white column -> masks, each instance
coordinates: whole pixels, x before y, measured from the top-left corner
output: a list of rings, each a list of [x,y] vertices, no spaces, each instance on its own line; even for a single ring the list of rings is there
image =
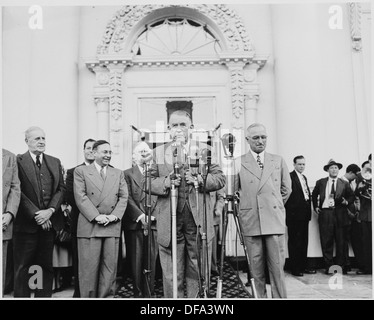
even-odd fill
[[[107,97],[97,97],[93,100],[95,101],[96,109],[96,129],[97,139],[109,141],[109,130],[110,132],[109,125],[109,98]]]
[[[369,115],[366,98],[365,85],[365,74],[363,56],[362,46],[361,23],[362,16],[361,5],[360,3],[349,3],[348,5],[350,16],[351,37],[352,45],[352,64],[354,88],[355,110],[356,115],[357,139],[359,158],[361,161],[366,160],[370,152],[370,133],[369,128],[372,120]]]

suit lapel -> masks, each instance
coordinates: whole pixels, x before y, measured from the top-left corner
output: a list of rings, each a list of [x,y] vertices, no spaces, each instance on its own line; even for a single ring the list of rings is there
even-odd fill
[[[40,201],[39,188],[36,176],[37,174],[35,168],[34,163],[29,152],[27,152],[21,156],[19,163],[21,167],[22,167],[26,174],[27,179],[29,180],[40,203]]]
[[[6,169],[9,159],[9,157],[3,153],[5,152],[3,150],[2,159],[2,170],[3,176]]]
[[[293,171],[292,173],[294,177],[294,180],[297,186],[302,192],[303,193],[304,193],[303,188],[298,175],[296,172],[297,171]]]
[[[324,178],[321,183],[320,199],[321,205],[321,207],[325,199],[326,191],[327,184],[328,178]]]
[[[106,177],[104,183],[103,181],[103,185],[102,192],[100,198],[100,202],[109,194],[113,187],[113,183],[115,180],[115,172],[112,168],[108,166],[106,172]],[[99,174],[100,179],[102,180],[101,176]]]
[[[261,189],[263,185],[264,185],[271,175],[275,168],[273,159],[269,154],[265,152],[264,157],[264,166],[259,187],[259,191]]]
[[[104,182],[97,170],[93,162],[92,164],[88,166],[88,174],[89,178],[92,182],[97,188],[100,192],[102,192],[104,184]]]
[[[339,179],[337,179],[336,186],[336,191],[335,198],[341,197],[339,196],[342,195],[344,190],[344,183]]]
[[[56,161],[52,161],[52,159],[47,155],[43,154],[43,159],[50,172],[53,177],[54,184],[53,186],[53,190],[56,190],[58,186],[59,180],[59,170],[60,170]]]
[[[258,178],[260,181],[261,179],[261,170],[250,152],[248,152],[245,156],[242,165],[245,168]]]
[[[143,185],[143,181],[144,177],[142,173],[140,171],[138,166],[137,165],[132,168],[132,170],[133,178],[134,182],[138,187],[141,191],[140,197],[140,201],[142,201],[145,197],[145,195]]]
[[[166,147],[164,159],[165,159],[165,164],[169,172],[172,171],[173,171],[173,161],[171,143]]]

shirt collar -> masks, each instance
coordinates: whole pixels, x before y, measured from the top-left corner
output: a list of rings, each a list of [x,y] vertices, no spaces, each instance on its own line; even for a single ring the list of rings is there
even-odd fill
[[[29,152],[34,162],[36,163],[36,155],[30,151]],[[43,161],[43,153],[41,153],[40,156],[40,163],[44,162]]]
[[[257,161],[257,157],[259,154],[262,163],[264,163],[264,155],[265,151],[261,151],[263,152],[256,154],[258,153],[254,152],[250,149],[250,151],[252,154],[255,160]]]
[[[99,164],[96,163],[96,161],[94,161],[94,164],[98,172],[100,173],[100,172],[102,168]],[[103,169],[104,169],[104,173],[106,173],[107,166],[104,166]]]

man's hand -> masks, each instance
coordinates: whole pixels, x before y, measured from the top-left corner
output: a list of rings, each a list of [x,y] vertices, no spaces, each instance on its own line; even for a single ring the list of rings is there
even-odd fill
[[[167,187],[171,187],[171,183],[175,183],[173,184],[177,187],[180,186],[181,178],[180,174],[174,174],[174,172],[170,173],[167,179],[168,181],[166,183]]]
[[[101,225],[105,225],[104,226],[109,223],[109,221],[107,217],[109,216],[101,214],[97,216],[96,215],[95,220],[96,222]]]
[[[319,215],[320,214],[322,210],[318,207],[314,210],[317,215]]]
[[[43,210],[40,210],[35,213],[35,220],[38,225],[42,225],[43,224],[48,220],[49,220],[52,215],[53,212],[52,209],[47,209]]]
[[[185,179],[187,184],[194,184],[195,180],[195,176],[191,173],[191,170],[186,170],[185,175]]]
[[[118,220],[117,216],[116,216],[112,214],[106,216],[108,221],[105,223],[104,222],[104,226],[105,226],[110,223],[115,222]]]
[[[11,222],[13,217],[11,213],[7,212],[5,212],[4,214],[3,212],[2,219],[2,230],[5,231]]]
[[[52,228],[52,224],[50,220],[47,220],[46,222],[41,225],[41,226],[44,231],[48,231]]]

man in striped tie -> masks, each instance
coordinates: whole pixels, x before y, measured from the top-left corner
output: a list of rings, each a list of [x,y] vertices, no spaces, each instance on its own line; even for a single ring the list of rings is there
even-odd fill
[[[283,267],[285,260],[285,210],[284,206],[291,193],[291,182],[287,165],[281,156],[265,152],[267,140],[266,126],[256,123],[248,127],[246,139],[250,147],[249,151],[236,160],[235,190],[238,190],[240,195],[239,218],[249,258],[257,293],[260,298],[266,298],[266,276],[265,271],[267,266],[270,278],[272,298],[287,298]]]

